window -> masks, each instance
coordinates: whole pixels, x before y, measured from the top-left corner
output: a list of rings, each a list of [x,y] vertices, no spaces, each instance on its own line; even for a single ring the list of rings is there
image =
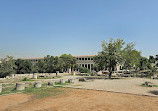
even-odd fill
[[[87,64],[85,64],[86,69],[87,68]]]
[[[87,59],[90,60],[90,58]]]
[[[88,64],[88,69],[91,70],[90,68],[90,64]]]

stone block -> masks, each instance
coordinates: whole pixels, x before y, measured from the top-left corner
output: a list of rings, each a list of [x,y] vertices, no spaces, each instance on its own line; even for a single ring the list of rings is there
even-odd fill
[[[68,83],[72,83],[73,82],[72,79],[68,79]]]
[[[85,82],[86,80],[86,78],[79,78],[79,81]]]
[[[34,87],[38,87],[38,88],[42,86],[42,83],[40,82],[35,82]]]
[[[49,82],[48,81],[48,86],[55,86],[55,82],[51,82],[53,81]]]
[[[62,84],[66,82],[65,81],[64,79],[60,79],[60,83]]]
[[[2,91],[2,84],[0,84],[0,94]]]
[[[24,90],[25,88],[25,83],[16,83],[16,90]]]
[[[35,72],[33,75],[33,79],[37,79],[37,74]]]

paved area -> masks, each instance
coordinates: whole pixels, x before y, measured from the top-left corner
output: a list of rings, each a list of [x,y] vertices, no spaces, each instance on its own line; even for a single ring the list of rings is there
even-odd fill
[[[139,78],[127,78],[125,79],[105,80],[101,79],[103,80],[97,80],[86,82],[78,82],[74,84],[67,86],[68,87],[79,88],[90,89],[101,90],[117,92],[126,93],[136,94],[143,95],[157,96],[158,98],[158,87],[145,87],[139,86],[146,81],[154,83],[156,85],[158,85],[158,80],[147,79]]]

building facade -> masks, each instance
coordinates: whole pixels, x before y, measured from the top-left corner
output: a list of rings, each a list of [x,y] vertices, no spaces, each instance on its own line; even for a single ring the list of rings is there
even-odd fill
[[[90,70],[91,72],[93,69],[94,64],[93,57],[97,55],[84,55],[82,56],[73,56],[76,57],[77,61],[77,65],[82,66],[80,67],[84,67]]]
[[[93,69],[94,64],[93,57],[97,56],[95,55],[82,55],[80,56],[74,56],[77,60],[77,65],[82,66],[80,67],[84,67],[90,70],[91,72]],[[29,60],[30,62],[34,64],[38,62],[38,60],[41,60],[45,58],[25,58],[25,60]],[[122,66],[121,65],[117,65],[115,68],[115,71],[118,71],[122,69]]]
[[[77,60],[77,65],[82,66],[80,67],[84,67],[90,70],[90,71],[93,70],[94,63],[93,58],[93,57],[97,55],[83,55],[81,56],[74,56]],[[45,58],[24,58],[25,60],[29,60],[30,62],[34,64],[38,62],[38,60],[41,60]]]

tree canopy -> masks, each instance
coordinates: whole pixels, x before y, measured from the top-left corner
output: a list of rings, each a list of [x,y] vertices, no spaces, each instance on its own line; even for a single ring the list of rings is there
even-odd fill
[[[100,70],[101,68],[102,70],[107,68],[107,69],[109,72],[109,78],[111,78],[112,72],[115,68],[117,64],[120,64],[124,66],[124,68],[129,69],[130,69],[135,66],[138,66],[140,57],[140,52],[138,52],[138,51],[134,49],[134,44],[132,43],[127,44],[126,47],[124,47],[125,43],[123,39],[117,39],[115,40],[111,38],[108,42],[103,41],[102,44],[102,51],[100,52],[98,52],[98,56],[94,57],[94,60],[96,64],[97,64],[99,68],[100,66]]]
[[[6,56],[6,58],[2,59],[1,58],[0,69],[0,77],[5,77],[11,75],[9,74],[14,74],[15,72],[16,67],[14,58],[11,56]]]

